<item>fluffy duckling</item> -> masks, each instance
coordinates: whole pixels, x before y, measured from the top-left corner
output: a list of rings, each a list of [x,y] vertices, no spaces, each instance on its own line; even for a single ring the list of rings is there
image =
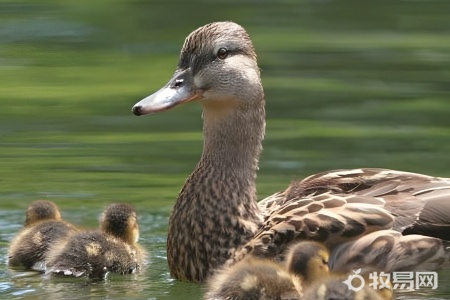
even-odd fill
[[[329,276],[328,260],[329,254],[327,248],[321,244],[311,241],[305,241],[297,244],[292,247],[287,251],[285,264],[277,263],[272,260],[253,257],[251,256],[237,263],[229,268],[225,268],[211,277],[208,283],[208,289],[204,299],[208,300],[235,299],[235,300],[252,299],[258,300],[267,299],[300,299],[304,289],[313,282],[323,278]]]
[[[281,300],[294,299],[300,299],[301,287],[301,283],[295,278],[280,264],[276,263],[272,260],[248,257],[230,268],[224,269],[218,272],[208,280],[207,291],[203,299],[208,300],[262,300],[277,299]]]
[[[33,269],[42,271],[45,257],[46,256],[50,246],[57,244],[63,239],[77,232],[76,226],[62,220],[60,211],[54,202],[40,200],[32,203],[27,209],[25,222],[24,226],[11,242],[8,251],[8,265],[17,268]]]
[[[360,291],[352,291],[344,282],[348,279],[349,272],[342,272],[343,268],[338,272],[330,272],[329,264],[332,265],[340,258],[332,251],[331,257],[327,248],[322,244],[310,241],[303,241],[293,245],[288,249],[286,257],[286,267],[288,271],[301,279],[302,287],[305,292],[304,299],[381,299],[389,300],[393,298],[393,291],[391,286],[382,288],[376,290],[368,286],[369,280],[369,273],[361,274],[364,281]],[[343,260],[350,259],[351,261],[351,256],[347,255]],[[359,287],[359,282],[354,285]],[[392,233],[389,230],[387,234]]]
[[[134,273],[140,270],[143,265],[145,258],[145,252],[137,243],[139,235],[139,227],[137,221],[137,215],[135,209],[127,204],[113,204],[108,206],[101,216],[100,223],[100,229],[96,231],[89,231],[81,232],[70,237],[63,243],[51,248],[46,261],[47,273],[73,276],[77,277],[82,276],[102,278],[109,272],[124,274]]]

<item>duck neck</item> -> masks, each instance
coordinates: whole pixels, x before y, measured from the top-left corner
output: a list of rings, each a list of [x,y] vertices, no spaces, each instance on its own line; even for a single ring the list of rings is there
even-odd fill
[[[204,147],[202,156],[194,171],[187,180],[178,198],[169,222],[168,247],[168,260],[172,275],[181,280],[194,281],[203,281],[216,269],[223,265],[233,254],[238,249],[251,239],[262,222],[261,214],[257,205],[256,196],[255,180],[265,127],[265,120],[264,101],[246,101],[256,103],[257,107],[247,105],[235,106],[227,102],[212,105],[204,104],[203,118],[204,122]],[[259,96],[263,99],[262,90]]]
[[[262,140],[264,135],[265,123],[265,114],[263,106],[256,111],[255,108],[241,107],[228,107],[226,108],[205,106],[203,113],[204,125],[204,143],[203,152],[200,163],[204,163],[216,168],[221,172],[231,172],[232,176],[243,181],[246,185],[254,187],[259,158],[262,148]]]

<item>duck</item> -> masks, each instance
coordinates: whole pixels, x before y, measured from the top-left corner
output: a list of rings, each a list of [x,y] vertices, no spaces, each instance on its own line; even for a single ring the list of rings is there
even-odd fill
[[[375,234],[379,239],[390,236],[391,234],[395,237],[388,241],[392,244],[399,244],[400,236],[393,234],[393,230],[382,230],[367,235],[355,241],[347,242],[341,250],[347,250],[352,247],[356,242],[359,245],[363,244],[367,247],[354,247],[360,250],[365,250],[365,252],[360,253],[353,251],[346,252],[334,250],[331,254],[329,250],[324,244],[313,241],[301,241],[294,244],[288,249],[285,260],[285,266],[288,271],[299,279],[303,288],[301,299],[346,299],[350,300],[355,299],[377,299],[390,300],[395,298],[395,294],[392,286],[389,280],[382,282],[376,282],[371,278],[371,274],[376,275],[381,270],[377,266],[369,267],[376,264],[376,260],[381,257],[372,255],[371,259],[361,260],[360,256],[381,249],[366,241],[375,239],[369,235]],[[404,259],[408,259],[424,263],[431,258],[411,252],[404,255]],[[402,245],[398,248],[412,248],[415,240],[406,245]],[[353,282],[353,279],[349,281],[350,276],[354,276],[355,273],[361,282]],[[349,262],[353,262],[353,270],[343,265]],[[348,283],[357,288],[355,290],[349,289]],[[391,251],[398,252],[402,250]]]
[[[331,248],[379,230],[395,230],[404,235],[414,234],[450,240],[450,179],[409,172],[376,168],[343,169],[326,171],[288,183],[287,188],[258,202],[255,183],[265,130],[265,97],[255,50],[249,35],[242,26],[230,21],[210,23],[200,27],[188,35],[184,42],[176,69],[172,77],[165,86],[136,103],[131,110],[137,116],[159,113],[189,102],[199,102],[203,107],[203,151],[199,161],[181,189],[169,218],[167,245],[167,256],[170,272],[173,277],[182,281],[203,282],[219,268],[234,264],[248,255],[256,255],[262,257],[277,257],[295,241],[308,239],[319,241]]]
[[[313,241],[300,241],[291,246],[286,252],[284,263],[278,263],[273,260],[252,256],[248,256],[229,268],[223,268],[207,279],[205,300],[219,300],[232,299],[236,300],[253,299],[257,300],[268,299],[387,299],[393,299],[393,292],[391,288],[375,289],[370,287],[367,280],[369,277],[367,273],[362,277],[364,281],[362,285],[355,284],[357,291],[350,289],[344,282],[351,273],[339,273],[331,272],[328,265],[330,257],[329,250],[321,243]]]
[[[136,273],[141,270],[145,262],[146,256],[146,252],[137,242],[139,238],[139,228],[137,220],[137,214],[134,208],[128,204],[122,203],[116,203],[108,206],[101,215],[99,229],[83,231],[69,237],[63,242],[51,247],[45,260],[46,274],[79,277],[84,276],[84,277],[101,279],[106,278],[109,273],[128,274]]]
[[[25,222],[23,227],[11,241],[8,248],[8,266],[17,269],[30,269],[39,271],[43,271],[44,261],[49,249],[52,245],[57,244],[63,239],[79,231],[76,226],[63,220],[58,206],[53,202],[45,200],[36,200],[27,207]]]

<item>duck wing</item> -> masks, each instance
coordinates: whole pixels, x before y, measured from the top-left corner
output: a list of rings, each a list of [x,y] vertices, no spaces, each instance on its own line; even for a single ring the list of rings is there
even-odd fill
[[[386,272],[423,270],[434,270],[449,264],[449,251],[447,242],[432,237],[417,235],[410,235],[404,236],[397,231],[391,230],[381,230],[364,236],[354,241],[347,242],[339,245],[330,253],[329,264],[330,268],[333,272],[348,273],[352,270],[356,270],[362,268],[366,271],[377,271],[381,270]]]
[[[281,205],[298,200],[311,195],[318,195],[326,193],[348,195],[347,201],[367,203],[380,200],[384,201],[384,208],[390,212],[394,218],[393,229],[406,234],[419,234],[450,240],[450,179],[430,176],[420,174],[383,169],[373,169],[334,170],[316,174],[299,181],[292,182],[286,191],[274,195],[263,201],[260,205],[263,213],[270,214]],[[366,198],[357,198],[353,196],[362,196]]]
[[[320,241],[332,249],[341,243],[357,239],[369,233],[380,230],[393,229],[404,234],[421,234],[450,241],[450,179],[429,176],[413,173],[381,169],[355,169],[353,170],[337,170],[320,173],[292,183],[285,191],[277,193],[259,202],[258,205],[264,216],[264,222],[253,238],[241,250],[236,251],[235,258],[239,260],[247,253],[270,257],[278,255],[292,242],[298,239],[310,239]]]
[[[383,208],[384,200],[372,197],[341,195],[328,193],[317,195],[308,196],[281,204],[281,201],[270,203],[272,207],[277,207],[270,215],[266,216],[263,224],[252,239],[240,250],[235,253],[234,262],[239,260],[249,253],[261,257],[273,257],[282,253],[293,241],[308,239],[322,242],[331,248],[343,242],[356,239],[371,232],[384,229],[389,229],[393,226],[394,218],[387,210]]]

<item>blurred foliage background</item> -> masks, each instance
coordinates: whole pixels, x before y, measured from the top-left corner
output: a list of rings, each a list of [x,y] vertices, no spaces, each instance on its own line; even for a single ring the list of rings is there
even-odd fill
[[[150,214],[144,221],[144,242],[157,246],[163,257],[167,216],[184,181],[199,159],[202,148],[202,125],[200,104],[185,105],[158,115],[137,118],[130,113],[132,105],[165,84],[174,71],[184,38],[194,29],[206,23],[221,20],[232,20],[244,26],[252,37],[257,52],[267,99],[267,129],[258,181],[258,191],[261,198],[285,188],[291,180],[329,169],[367,167],[390,168],[450,177],[450,2],[445,0],[408,1],[388,0],[371,1],[351,0],[218,1],[208,0],[175,1],[99,0],[60,1],[52,0],[0,0],[0,203],[3,225],[15,224],[3,237],[2,245],[6,244],[23,220],[23,210],[32,200],[43,198],[55,201],[60,207],[73,212],[67,218],[96,226],[95,217],[107,203],[115,201],[129,202]],[[170,282],[163,258],[151,267],[156,269],[151,282]],[[187,287],[180,283],[171,287],[179,295],[185,293]],[[168,290],[163,283],[160,291]]]

